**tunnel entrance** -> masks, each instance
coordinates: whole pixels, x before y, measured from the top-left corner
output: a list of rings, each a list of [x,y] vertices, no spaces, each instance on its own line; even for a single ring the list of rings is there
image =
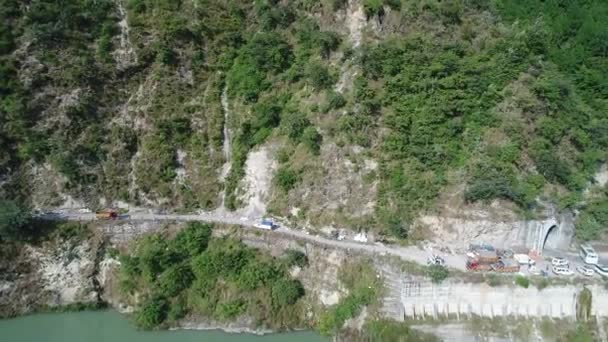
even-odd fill
[[[551,249],[549,250],[558,249],[559,239],[557,225],[552,225],[547,231],[543,239],[541,247],[541,254],[546,249]]]

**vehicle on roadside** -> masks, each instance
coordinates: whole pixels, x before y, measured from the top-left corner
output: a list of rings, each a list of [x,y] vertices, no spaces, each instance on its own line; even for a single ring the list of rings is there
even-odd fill
[[[501,258],[498,262],[492,265],[492,270],[496,272],[507,273],[512,273],[519,272],[520,270],[520,265],[516,260],[507,258]]]
[[[552,269],[553,273],[557,275],[567,276],[571,276],[575,273],[573,271],[566,267],[562,266],[554,266]]]
[[[543,271],[534,265],[531,265],[528,270],[528,271],[530,274],[539,276],[543,274],[542,273]]]
[[[553,257],[551,261],[552,265],[555,266],[565,266],[569,265],[569,261],[565,258],[561,257]]]
[[[581,258],[586,264],[590,264],[593,265],[597,264],[599,260],[599,256],[591,246],[587,244],[582,244],[580,248],[579,254]]]
[[[261,221],[255,224],[254,223],[254,227],[261,229],[272,230],[275,228],[276,228],[276,226],[273,222],[272,219],[267,218],[263,218]]]
[[[111,209],[106,209],[108,210],[97,211],[95,214],[95,216],[97,220],[109,220],[116,219],[118,218],[118,214],[115,210]]]
[[[432,254],[434,255],[429,256],[428,260],[427,261],[427,265],[431,266],[432,265],[436,265],[443,266],[445,265],[445,261],[442,257]]]
[[[513,257],[520,265],[531,265],[535,264],[535,261],[526,254],[514,254]]]
[[[587,277],[590,277],[594,275],[594,269],[591,268],[591,267],[583,265],[579,265],[581,266],[577,266],[576,269],[579,273]]]
[[[602,264],[596,264],[595,267],[595,271],[600,275],[606,277],[608,277],[608,265]]]

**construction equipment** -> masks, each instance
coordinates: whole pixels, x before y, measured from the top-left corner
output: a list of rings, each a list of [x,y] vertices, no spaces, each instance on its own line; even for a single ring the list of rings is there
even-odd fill
[[[118,218],[118,214],[115,210],[107,209],[108,210],[98,211],[95,214],[96,219],[101,220],[107,220],[116,219]]]

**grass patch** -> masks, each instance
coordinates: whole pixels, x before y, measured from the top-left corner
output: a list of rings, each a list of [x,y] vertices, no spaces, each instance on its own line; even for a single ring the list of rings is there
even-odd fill
[[[515,284],[523,288],[528,288],[530,284],[530,282],[528,278],[524,276],[519,275],[515,277]]]

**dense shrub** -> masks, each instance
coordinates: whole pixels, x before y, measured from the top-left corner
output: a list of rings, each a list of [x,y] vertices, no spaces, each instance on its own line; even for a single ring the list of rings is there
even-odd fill
[[[310,84],[317,90],[323,89],[331,87],[334,82],[335,82],[333,77],[330,73],[326,67],[318,63],[312,63],[308,65],[307,73]]]
[[[524,288],[528,288],[530,283],[528,278],[523,276],[518,275],[515,279],[515,283],[519,286]]]
[[[274,283],[271,290],[272,298],[272,303],[275,308],[279,308],[295,304],[298,299],[304,295],[304,289],[301,284],[298,280],[292,280],[280,279]]]
[[[297,173],[293,170],[285,166],[281,166],[276,172],[274,179],[275,179],[275,182],[280,189],[286,192],[292,189],[298,181],[299,177]]]
[[[304,294],[303,285],[289,277],[285,263],[257,250],[248,247],[239,241],[227,238],[211,238],[209,225],[192,222],[171,240],[159,234],[154,234],[137,241],[133,256],[121,255],[120,284],[119,288],[124,296],[144,296],[145,300],[137,308],[135,316],[137,324],[146,329],[162,326],[167,321],[172,322],[191,313],[201,315],[220,320],[227,320],[247,312],[261,324],[281,327],[280,316],[288,313],[297,321],[303,319],[293,307]]]
[[[30,215],[28,210],[13,200],[0,200],[0,239],[12,240],[17,239],[21,239],[27,237],[26,230],[24,229],[30,220]]]
[[[384,15],[384,8],[383,10],[384,1],[382,0],[364,0],[363,5],[364,10],[366,15],[368,19],[373,16],[377,15],[381,16]]]
[[[207,248],[212,232],[212,227],[208,224],[197,222],[189,222],[184,230],[179,231],[170,244],[173,251],[174,251],[183,258],[195,256],[201,253]]]
[[[248,101],[252,102],[256,101],[260,93],[270,85],[266,80],[266,73],[276,73],[285,70],[291,63],[293,58],[291,48],[283,38],[277,33],[258,33],[245,45],[240,49],[239,54],[234,63],[228,75],[227,80],[229,89],[235,94],[243,96]]]
[[[440,283],[444,280],[449,276],[449,272],[447,268],[443,266],[439,265],[432,265],[427,267],[427,276],[431,279],[433,283]]]
[[[165,319],[169,308],[165,298],[159,296],[155,296],[146,300],[142,303],[140,308],[136,312],[136,321],[139,326],[145,329],[151,329],[156,327],[162,323]]]
[[[172,266],[167,269],[160,274],[158,279],[159,287],[164,295],[172,297],[177,295],[183,290],[189,287],[193,279],[193,275],[188,264],[180,264],[178,265]]]
[[[306,255],[302,252],[297,250],[289,249],[286,253],[285,260],[288,266],[293,266],[304,267],[308,265],[308,259]]]
[[[302,134],[301,140],[304,145],[314,154],[318,155],[320,152],[320,148],[322,141],[322,137],[319,133],[314,127],[311,126],[306,128]]]
[[[346,105],[346,101],[343,95],[339,93],[332,90],[328,90],[326,93],[326,103],[321,107],[321,111],[323,112],[327,112],[334,109],[338,109],[343,107]]]
[[[288,137],[293,141],[298,141],[307,127],[310,126],[310,122],[304,113],[297,111],[291,111],[291,110],[284,113],[282,117],[282,121],[283,130]]]
[[[577,217],[575,223],[577,239],[578,238],[585,241],[588,240],[592,240],[600,238],[602,233],[606,232],[606,227],[608,227],[608,201],[604,200],[600,200],[591,203],[583,208],[582,212]]]

